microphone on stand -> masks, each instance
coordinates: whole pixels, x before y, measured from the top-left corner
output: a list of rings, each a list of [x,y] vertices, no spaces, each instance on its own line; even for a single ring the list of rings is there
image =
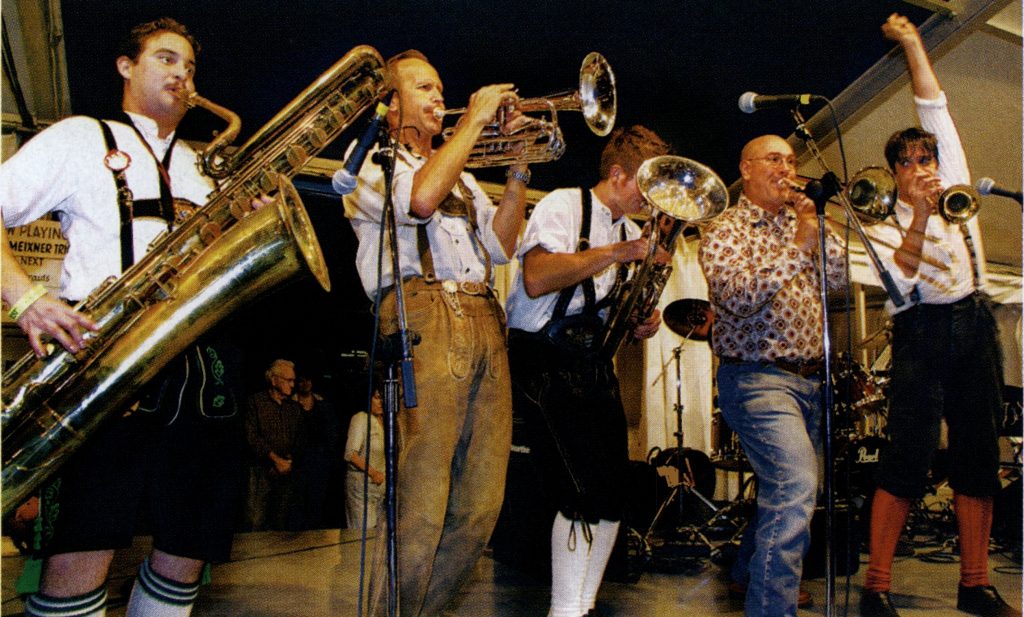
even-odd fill
[[[979,194],[983,195],[987,195],[991,194],[1010,198],[1022,203],[1022,191],[1014,191],[998,186],[992,178],[986,177],[982,177],[976,181],[975,187]]]
[[[378,134],[379,126],[387,114],[391,99],[395,91],[391,89],[377,105],[374,115],[368,124],[367,128],[350,154],[343,167],[338,169],[332,176],[332,187],[339,195],[347,195],[353,192],[357,185],[357,176]]]
[[[792,107],[809,104],[813,100],[818,100],[826,98],[819,95],[809,94],[762,95],[748,91],[741,95],[738,101],[738,105],[741,111],[748,113],[752,113],[758,110],[773,107]]]

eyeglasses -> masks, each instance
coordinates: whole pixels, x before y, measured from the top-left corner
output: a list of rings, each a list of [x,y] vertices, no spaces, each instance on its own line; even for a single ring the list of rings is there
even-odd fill
[[[774,153],[761,157],[755,157],[747,159],[749,161],[760,160],[766,162],[770,167],[780,168],[787,165],[795,169],[797,165],[796,157],[791,155],[787,156],[778,153]]]
[[[902,157],[896,160],[897,165],[903,168],[908,168],[915,164],[915,163],[920,166],[927,166],[932,164],[937,159],[932,155],[923,155],[918,157]]]

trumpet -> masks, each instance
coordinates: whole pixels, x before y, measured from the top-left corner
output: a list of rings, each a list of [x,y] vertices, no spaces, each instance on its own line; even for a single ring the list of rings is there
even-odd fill
[[[980,195],[974,187],[968,184],[957,184],[947,188],[940,193],[936,200],[936,207],[940,216],[950,224],[964,224],[974,217],[980,207]]]
[[[558,111],[580,111],[592,132],[599,136],[607,136],[614,127],[617,108],[614,72],[601,53],[591,52],[584,58],[579,75],[579,88],[573,91],[540,98],[522,99],[517,103],[500,106],[493,122],[485,127],[473,148],[466,164],[467,168],[493,167],[521,163],[541,163],[556,160],[564,154],[566,146],[558,120]],[[542,114],[515,131],[508,134],[504,129],[505,120],[515,109],[525,114],[536,113]],[[465,114],[467,107],[447,110],[437,109],[433,113],[438,120],[451,115]],[[454,133],[455,127],[447,127],[442,134],[446,142]]]

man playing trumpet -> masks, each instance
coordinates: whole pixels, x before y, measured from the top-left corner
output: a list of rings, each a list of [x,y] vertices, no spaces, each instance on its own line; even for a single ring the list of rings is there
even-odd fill
[[[500,106],[511,106],[518,100],[511,83],[490,85],[476,91],[452,137],[435,151],[432,141],[442,131],[443,86],[436,70],[420,52],[408,50],[387,62],[396,91],[387,114],[388,125],[398,140],[393,189],[399,251],[409,328],[422,338],[413,357],[419,407],[402,410],[398,418],[401,450],[397,473],[398,512],[397,517],[400,603],[402,615],[438,615],[466,578],[489,539],[501,508],[511,437],[511,396],[503,310],[492,290],[492,264],[506,263],[512,257],[524,215],[528,171],[525,164],[511,165],[502,202],[496,208],[471,175],[463,171],[471,149]],[[383,335],[397,331],[395,277],[385,253],[381,280],[377,276],[381,216],[386,188],[381,168],[369,161],[361,168],[357,190],[345,199],[345,208],[359,241],[357,265],[365,291],[372,300],[383,289],[380,311]],[[371,615],[386,610],[385,534],[381,529],[370,592]],[[510,131],[526,119],[514,110],[505,117]]]
[[[803,558],[810,544],[810,527],[818,486],[824,346],[822,336],[823,308],[819,292],[817,267],[820,262],[819,231],[814,202],[795,189],[796,157],[788,142],[777,135],[765,135],[749,141],[742,150],[740,166],[744,190],[737,204],[712,222],[702,233],[699,256],[715,313],[713,349],[720,362],[717,374],[719,401],[724,418],[739,437],[759,482],[756,519],[750,522],[757,536],[747,535],[733,571],[734,581],[746,585],[745,610],[746,617],[796,617]],[[843,244],[829,229],[826,242],[828,288],[841,290],[846,284]]]
[[[977,224],[949,224],[935,214],[936,200],[944,185],[970,182],[966,158],[940,86],[917,28],[903,16],[892,14],[882,27],[884,35],[900,45],[907,56],[917,113],[923,128],[911,128],[895,133],[885,146],[885,156],[895,176],[900,198],[894,214],[899,227],[872,226],[872,235],[882,234],[897,250],[880,252],[907,303],[899,308],[886,304],[893,317],[892,392],[887,429],[891,443],[881,456],[870,522],[870,559],[860,603],[861,615],[891,617],[898,615],[889,595],[893,557],[912,502],[923,496],[927,473],[939,442],[940,424],[944,417],[949,427],[950,477],[959,532],[961,565],[957,608],[976,615],[1020,616],[1022,612],[1007,605],[989,583],[987,558],[994,496],[1000,489],[996,418],[1002,403],[1002,367],[993,318],[981,289],[985,273]],[[926,251],[941,259],[948,273],[922,259]],[[978,243],[978,254],[972,249],[971,234]],[[939,241],[926,247],[926,235]]]

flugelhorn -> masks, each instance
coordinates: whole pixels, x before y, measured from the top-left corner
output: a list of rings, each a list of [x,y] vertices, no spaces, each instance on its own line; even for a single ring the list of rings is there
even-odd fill
[[[520,99],[517,104],[500,106],[493,122],[485,127],[470,154],[466,167],[475,168],[509,165],[520,163],[541,163],[556,160],[564,154],[566,146],[558,120],[558,111],[580,111],[592,132],[599,136],[607,136],[614,127],[617,107],[614,72],[601,53],[591,52],[584,59],[580,69],[578,90],[531,99]],[[525,114],[536,113],[541,114],[523,127],[509,134],[504,131],[505,118],[515,109]],[[439,117],[464,114],[467,107],[445,110],[437,109],[434,114]],[[453,126],[443,130],[443,139],[448,140],[456,130]]]

